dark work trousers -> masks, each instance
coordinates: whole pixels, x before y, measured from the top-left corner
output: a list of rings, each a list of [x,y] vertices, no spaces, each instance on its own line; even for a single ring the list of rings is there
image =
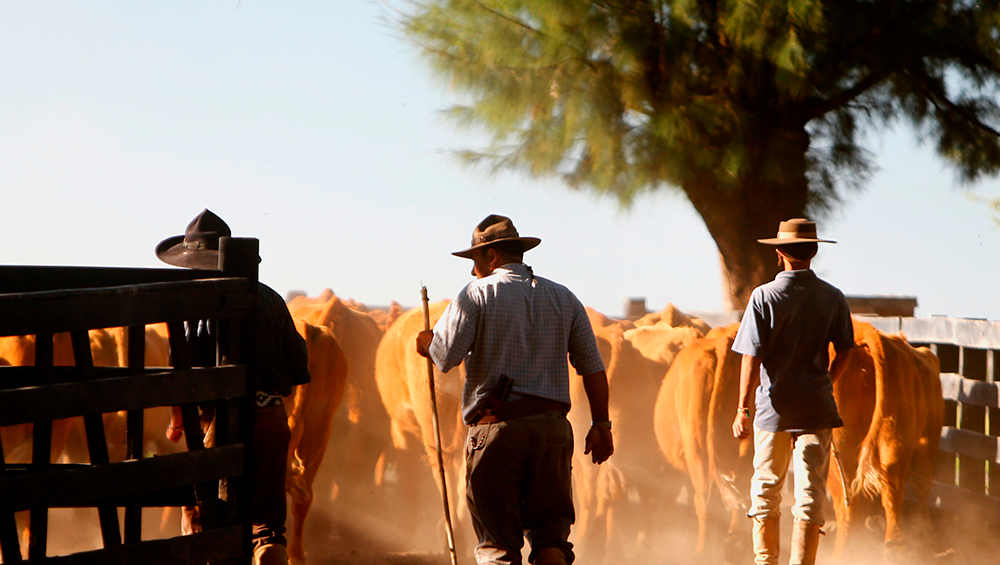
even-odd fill
[[[470,427],[467,449],[467,497],[478,542],[475,552],[478,565],[520,565],[524,537],[528,539],[531,550],[530,563],[541,549],[552,547],[563,549],[569,563],[573,560],[572,544],[567,541],[575,517],[572,494],[571,468],[573,438],[571,426],[563,413],[550,412],[545,414]]]
[[[270,544],[286,545],[285,533],[286,505],[285,481],[290,435],[285,408],[281,405],[270,405],[256,408],[254,452],[252,475],[252,515],[254,548]]]
[[[261,546],[271,544],[287,545],[285,534],[286,505],[285,480],[290,434],[284,405],[271,405],[255,408],[254,457],[251,473],[252,489],[252,532],[254,549]],[[186,535],[203,531],[199,507],[183,507],[182,533]],[[214,446],[214,423],[205,426],[205,447]]]

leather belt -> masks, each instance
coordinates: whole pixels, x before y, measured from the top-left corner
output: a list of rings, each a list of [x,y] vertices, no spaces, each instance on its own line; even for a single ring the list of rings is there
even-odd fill
[[[520,419],[554,419],[564,417],[568,410],[566,404],[556,401],[534,397],[528,397],[503,403],[492,410],[474,425],[488,424]]]

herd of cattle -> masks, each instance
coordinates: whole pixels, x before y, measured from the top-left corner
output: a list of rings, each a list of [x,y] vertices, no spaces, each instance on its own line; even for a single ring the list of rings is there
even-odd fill
[[[670,306],[633,322],[610,318],[587,309],[608,374],[617,452],[605,465],[593,466],[578,448],[573,470],[578,514],[572,540],[590,563],[637,553],[664,525],[650,518],[658,512],[686,513],[689,499],[698,529],[692,547],[677,549],[728,562],[749,561],[748,491],[753,447],[752,440],[735,440],[731,434],[739,379],[739,358],[730,349],[738,325],[713,327]],[[312,383],[298,388],[286,404],[292,436],[287,487],[290,498],[289,556],[295,564],[306,561],[303,524],[315,496],[343,520],[387,495],[399,529],[417,528],[415,516],[441,516],[440,504],[419,515],[421,485],[438,481],[437,460],[425,360],[416,354],[413,343],[424,322],[420,308],[404,312],[396,303],[387,311],[373,311],[326,291],[317,297],[298,297],[287,303],[300,334],[306,339]],[[844,427],[836,430],[828,488],[836,537],[832,553],[841,557],[876,523],[886,551],[893,553],[912,545],[914,521],[903,521],[904,496],[918,502],[910,507],[926,508],[944,413],[937,358],[927,349],[913,347],[902,337],[883,333],[855,318],[856,347],[832,359],[831,372]],[[446,374],[435,374],[442,452],[460,551],[472,554],[464,539],[471,533],[463,493],[465,430],[459,415],[463,369],[459,367]],[[90,332],[95,366],[124,366],[127,332],[113,329]],[[53,460],[86,458],[77,422],[70,420],[53,423]],[[170,408],[146,411],[146,450],[164,454],[184,448],[164,439]],[[6,462],[30,461],[30,425],[0,428]],[[32,337],[0,338],[0,364],[31,365],[35,356]],[[165,325],[147,327],[146,366],[170,366]],[[580,379],[570,378],[574,409],[569,414],[580,447],[590,419]],[[111,460],[124,459],[124,416],[110,413],[104,417]],[[56,336],[55,365],[72,365],[72,348]],[[431,324],[441,315],[447,302],[430,304]]]

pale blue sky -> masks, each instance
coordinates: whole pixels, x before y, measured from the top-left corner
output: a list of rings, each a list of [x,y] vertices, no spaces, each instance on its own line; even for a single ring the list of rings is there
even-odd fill
[[[433,79],[413,48],[382,23],[385,6],[361,0],[284,2],[232,1],[67,2],[12,0],[0,3],[0,181],[5,201],[2,263],[160,267],[152,251],[160,240],[179,233],[206,206],[227,220],[236,235],[261,238],[261,279],[283,294],[297,288],[314,295],[327,288],[370,305],[418,304],[420,284],[426,284],[432,301],[453,296],[469,278],[470,263],[448,254],[467,245],[473,226],[490,212],[511,216],[522,234],[542,237],[542,245],[525,256],[537,274],[565,283],[588,305],[620,317],[626,297],[644,297],[653,311],[670,302],[687,311],[718,310],[722,304],[717,252],[703,224],[683,197],[668,192],[640,199],[630,212],[622,212],[615,201],[512,175],[494,179],[460,167],[446,151],[478,144],[441,119],[440,111],[454,101],[445,86]],[[823,248],[814,268],[849,295],[891,294],[918,297],[918,314],[1000,319],[1000,303],[992,289],[1000,274],[997,257],[1000,235],[984,206],[970,202],[929,149],[917,147],[912,132],[904,129],[875,143],[881,169],[863,193],[819,227],[822,235],[841,243]],[[1000,194],[1000,181],[976,186],[982,196]]]

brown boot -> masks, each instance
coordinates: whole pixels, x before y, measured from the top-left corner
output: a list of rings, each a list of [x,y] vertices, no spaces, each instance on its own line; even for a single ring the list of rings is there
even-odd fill
[[[753,517],[753,547],[756,565],[778,565],[780,547],[780,518],[776,517]]]
[[[253,561],[254,565],[288,565],[288,561],[286,549],[285,545],[271,544],[258,546],[254,551]]]
[[[814,565],[816,561],[816,557],[819,541],[820,531],[821,525],[802,521],[795,521],[793,525],[791,544],[791,549],[789,565]]]
[[[555,547],[549,547],[540,550],[532,565],[569,565],[564,551]]]

